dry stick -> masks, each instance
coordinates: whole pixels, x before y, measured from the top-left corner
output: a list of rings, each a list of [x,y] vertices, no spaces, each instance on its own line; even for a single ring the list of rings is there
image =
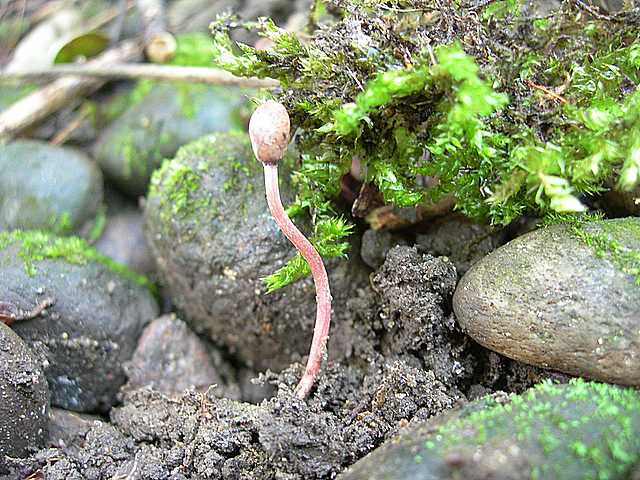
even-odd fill
[[[25,72],[0,72],[0,80],[10,80],[14,79],[40,81],[59,76],[70,75],[81,77],[90,77],[106,79],[138,79],[143,78],[155,80],[177,81],[246,87],[265,88],[271,88],[279,85],[279,81],[270,79],[247,78],[237,77],[221,69],[202,67],[188,67],[148,64],[130,64],[116,63],[105,66],[89,63],[84,65],[61,65],[41,70]]]
[[[172,59],[175,55],[177,47],[175,37],[168,31],[166,18],[164,0],[136,0],[136,6],[141,15],[144,32],[145,52],[150,61],[159,63],[163,63]]]
[[[74,77],[70,76],[61,78],[41,89],[16,102],[0,114],[0,141],[5,141],[11,138],[67,105],[70,101],[88,94],[98,89],[105,83],[105,79]],[[140,58],[140,47],[136,41],[126,41],[107,51],[88,64],[92,66],[104,66],[112,63],[135,60]]]
[[[269,208],[278,226],[309,264],[315,285],[317,309],[313,338],[305,372],[296,389],[296,393],[299,398],[305,398],[311,389],[319,372],[328,337],[331,317],[331,297],[327,273],[321,257],[313,246],[288,217],[280,200],[277,164],[282,158],[287,147],[290,131],[290,122],[288,114],[283,105],[271,100],[266,102],[256,109],[250,120],[249,133],[252,145],[256,158],[263,164],[264,170],[266,195]]]

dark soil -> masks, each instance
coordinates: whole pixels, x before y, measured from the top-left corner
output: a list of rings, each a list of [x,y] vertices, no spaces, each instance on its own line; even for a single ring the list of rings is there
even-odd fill
[[[363,325],[376,325],[368,334],[373,345],[370,363],[359,361],[350,365],[327,363],[310,398],[303,402],[293,395],[293,389],[302,373],[302,365],[295,364],[279,374],[268,373],[261,376],[260,382],[277,386],[277,394],[257,405],[221,397],[214,387],[205,392],[188,391],[172,397],[146,388],[122,393],[122,405],[111,410],[109,421],[87,423],[82,434],[67,437],[67,442],[60,442],[60,430],[49,441],[50,447],[27,459],[10,460],[8,474],[0,479],[5,480],[41,474],[48,479],[102,479],[125,478],[148,479],[303,479],[332,478],[392,436],[412,419],[424,420],[499,387],[512,391],[521,391],[549,375],[540,370],[522,366],[486,351],[469,340],[459,331],[451,314],[450,305],[456,274],[452,263],[419,253],[415,248],[397,247],[388,254],[386,263],[372,277],[373,290],[351,300],[351,307],[359,311]]]

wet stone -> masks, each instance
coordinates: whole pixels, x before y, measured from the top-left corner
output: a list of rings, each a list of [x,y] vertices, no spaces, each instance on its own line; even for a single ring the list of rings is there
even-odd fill
[[[624,385],[640,385],[640,218],[628,218],[584,223],[580,225],[557,225],[535,231],[517,238],[490,254],[469,270],[457,287],[453,304],[458,322],[473,339],[490,349],[519,361],[572,374]]]
[[[311,341],[316,312],[314,283],[308,278],[268,295],[260,279],[275,271],[294,255],[295,251],[269,214],[265,198],[262,166],[254,160],[246,133],[213,134],[181,149],[172,161],[165,162],[153,179],[145,210],[147,236],[157,263],[160,277],[167,286],[182,318],[198,333],[225,347],[229,353],[254,370],[281,369],[306,355]],[[328,350],[333,361],[352,354],[360,339],[352,334],[354,316],[345,305],[360,285],[366,285],[368,270],[358,261],[357,249],[350,261],[338,260],[327,263],[333,297],[333,327]],[[292,158],[280,165],[281,189],[285,206],[292,200],[287,181]]]
[[[102,176],[99,170],[89,158],[78,150],[50,145],[44,142],[28,140],[19,140],[0,147],[0,169],[3,173],[0,177],[0,230],[25,229],[43,229],[63,233],[77,229],[84,223],[94,218],[99,207],[102,203],[103,191]]]
[[[123,363],[131,358],[139,336],[145,324],[158,315],[158,307],[150,290],[141,284],[142,279],[98,256],[96,252],[78,239],[48,236],[35,232],[0,235],[0,275],[0,298],[9,311],[22,312],[22,318],[15,321],[13,328],[33,351],[49,382],[52,405],[80,412],[108,410],[115,401],[118,389],[125,381]]]
[[[131,207],[125,207],[113,214],[107,214],[106,223],[103,233],[95,244],[96,250],[105,255],[139,273],[146,275],[154,274],[155,264],[144,234],[144,219],[141,211]]]
[[[147,191],[149,180],[153,171],[162,163],[163,159],[172,157],[181,146],[210,132],[227,130],[238,124],[234,111],[242,104],[242,96],[239,91],[200,85],[175,85],[168,83],[157,83],[140,99],[135,101],[129,109],[119,117],[99,136],[93,149],[95,158],[107,176],[125,192],[134,196],[144,195]]]
[[[420,250],[435,256],[446,256],[455,266],[459,276],[461,278],[472,265],[505,242],[505,233],[486,225],[476,224],[459,216],[449,216],[433,222],[427,232],[417,235],[416,244]]]

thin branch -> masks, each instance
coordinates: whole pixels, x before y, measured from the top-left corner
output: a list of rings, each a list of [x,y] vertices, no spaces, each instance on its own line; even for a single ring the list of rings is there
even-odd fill
[[[270,79],[244,78],[235,76],[223,70],[204,67],[187,67],[150,64],[126,64],[94,65],[90,63],[81,65],[59,65],[46,69],[24,72],[0,72],[0,80],[19,80],[42,81],[57,77],[70,75],[78,77],[88,77],[104,79],[139,79],[143,78],[155,80],[180,81],[196,83],[203,83],[215,85],[225,85],[245,87],[270,88],[278,86],[280,82]]]
[[[0,113],[0,141],[8,140],[69,104],[73,100],[86,95],[100,88],[104,83],[105,79],[73,76],[63,76],[50,84],[21,99]],[[136,60],[140,57],[141,51],[139,44],[134,41],[126,41],[107,51],[86,65],[102,68],[110,64]]]

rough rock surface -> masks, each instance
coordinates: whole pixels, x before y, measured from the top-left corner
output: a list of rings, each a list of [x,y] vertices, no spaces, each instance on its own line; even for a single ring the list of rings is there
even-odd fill
[[[419,249],[435,256],[446,256],[455,266],[459,276],[462,277],[472,265],[505,242],[505,232],[497,231],[488,226],[473,223],[460,216],[452,215],[434,221],[426,232],[416,236],[416,243]]]
[[[133,389],[143,387],[147,387],[166,394],[179,393],[191,387],[198,389],[206,388],[213,385],[220,385],[222,381],[214,366],[207,350],[207,346],[193,333],[183,321],[178,319],[173,315],[165,315],[153,321],[144,329],[132,358],[125,368],[128,378],[127,389]]]
[[[94,218],[98,208],[102,204],[103,189],[101,172],[89,158],[79,151],[69,148],[53,146],[43,142],[28,140],[19,140],[0,147],[0,198],[0,230],[25,229],[39,229],[65,231],[79,228],[83,223]]]
[[[0,322],[0,473],[2,473],[5,460],[5,456],[15,457],[24,456],[42,446],[47,435],[47,416],[49,401],[49,392],[46,380],[42,371],[28,348],[20,338],[4,323]]]
[[[96,250],[135,271],[145,275],[151,275],[155,270],[155,263],[144,234],[144,219],[141,211],[128,207],[112,215],[108,214],[104,231],[95,244]]]
[[[113,270],[110,265],[89,258],[94,251],[75,242],[79,239],[50,237],[28,232],[24,237],[0,237],[0,288],[0,300],[13,311],[29,312],[45,300],[52,300],[54,304],[41,314],[15,322],[13,328],[31,348],[43,369],[49,383],[52,405],[78,411],[106,410],[115,402],[118,389],[125,381],[123,363],[131,358],[139,335],[145,324],[157,316],[158,310],[155,299],[147,287],[138,284]]]
[[[295,251],[269,214],[265,198],[262,166],[253,158],[248,138],[243,132],[208,136],[181,149],[175,159],[164,164],[154,177],[145,212],[147,237],[157,262],[159,272],[183,318],[196,332],[206,334],[216,345],[223,345],[232,354],[255,370],[281,369],[305,356],[310,345],[315,317],[315,293],[312,280],[308,278],[271,294],[266,294],[261,278],[275,271],[294,255]],[[352,333],[354,317],[345,304],[367,280],[367,270],[358,260],[357,248],[349,261],[330,262],[328,268],[333,297],[333,328],[329,343],[330,358],[337,360],[352,355],[355,349],[365,349],[372,341],[365,341],[359,346]],[[280,182],[285,206],[291,198],[287,184]],[[288,178],[287,162],[283,162],[280,171],[281,178]]]
[[[629,385],[640,385],[640,287],[637,282],[640,271],[640,218],[629,218],[587,223],[582,226],[558,225],[538,230],[518,238],[493,252],[473,267],[460,282],[454,297],[454,308],[458,321],[471,337],[486,347],[519,361],[604,381]]]
[[[174,85],[167,83],[158,83],[142,99],[136,102],[101,134],[94,147],[94,156],[107,176],[119,186],[125,193],[136,196],[145,194],[152,172],[162,163],[163,159],[172,157],[179,147],[209,132],[229,130],[234,124],[233,112],[241,103],[241,94],[233,90],[197,85]]]
[[[461,411],[449,412],[407,429],[340,475],[341,480],[402,480],[489,479],[520,480],[534,478],[586,479],[591,478],[628,479],[640,461],[640,395],[636,390],[575,380],[567,385],[542,384],[522,395],[509,398],[485,398],[467,405]]]
[[[399,245],[406,245],[407,242],[400,236],[392,232],[385,230],[379,230],[369,229],[362,235],[361,256],[362,260],[370,267],[376,269],[380,267],[384,262],[388,251],[393,247]]]

